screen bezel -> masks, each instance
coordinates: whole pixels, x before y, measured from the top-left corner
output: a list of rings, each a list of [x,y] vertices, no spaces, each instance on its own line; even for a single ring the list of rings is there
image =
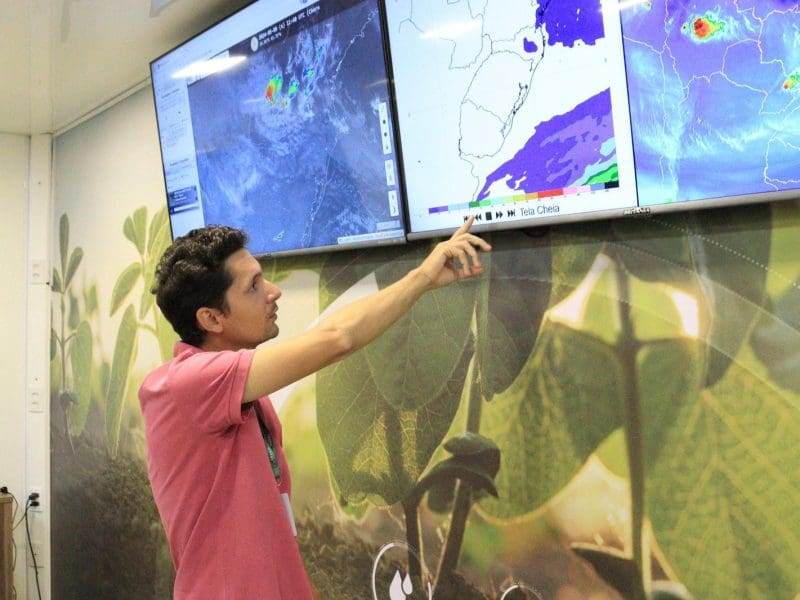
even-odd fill
[[[392,141],[398,176],[396,182],[401,223],[402,235],[389,238],[376,238],[339,244],[302,247],[274,251],[254,252],[254,256],[260,259],[268,259],[285,256],[308,255],[337,251],[355,250],[376,247],[402,245],[408,242],[408,225],[407,202],[405,194],[405,180],[402,164],[402,157],[397,118],[394,86],[392,82],[391,61],[386,20],[384,0],[366,0],[374,2],[378,9],[383,61],[389,100],[388,105],[391,121]],[[153,73],[157,63],[201,37],[206,36],[252,7],[260,3],[269,4],[270,0],[251,0],[168,50],[149,62],[149,68],[159,148],[164,186],[164,201],[167,207],[170,236],[173,241],[181,236],[176,236],[172,215],[169,211],[169,191],[167,187],[167,173],[161,136],[162,124],[159,117],[155,79]],[[316,3],[303,1],[303,7]]]

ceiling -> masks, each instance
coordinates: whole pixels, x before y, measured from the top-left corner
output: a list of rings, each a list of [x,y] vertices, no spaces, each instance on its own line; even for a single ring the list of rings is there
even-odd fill
[[[150,61],[249,2],[242,0],[4,0],[0,7],[0,133],[33,134],[63,131],[86,115],[148,81]]]

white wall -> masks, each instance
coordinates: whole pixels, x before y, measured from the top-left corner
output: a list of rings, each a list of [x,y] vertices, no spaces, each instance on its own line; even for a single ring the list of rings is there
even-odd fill
[[[46,555],[49,545],[47,500],[47,460],[49,439],[46,340],[49,335],[49,289],[46,285],[48,269],[46,259],[49,249],[47,237],[50,209],[50,136],[37,136],[33,141],[27,136],[0,134],[0,239],[2,246],[0,261],[3,283],[0,287],[0,330],[4,339],[0,349],[0,370],[3,394],[0,398],[0,485],[7,486],[21,504],[17,517],[22,515],[28,492],[34,487],[42,492],[42,512],[32,513],[30,521],[32,537]],[[24,524],[15,531],[16,554],[15,585],[18,598],[25,598],[36,591],[26,585],[26,540]],[[41,410],[29,411],[27,401],[31,392],[38,394]],[[47,597],[47,573],[42,571],[43,597]],[[29,270],[35,259],[36,274]]]

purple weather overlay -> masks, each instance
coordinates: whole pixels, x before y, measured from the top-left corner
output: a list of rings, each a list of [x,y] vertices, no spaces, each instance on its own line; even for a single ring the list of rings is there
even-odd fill
[[[508,178],[506,185],[512,190],[529,193],[562,188],[574,183],[589,166],[607,161],[616,151],[612,150],[607,156],[603,156],[601,149],[605,142],[614,137],[611,109],[610,89],[606,89],[575,107],[571,111],[541,123],[535,133],[513,157],[489,175],[476,199],[485,199],[493,183]]]
[[[539,124],[534,134],[517,153],[488,176],[476,199],[486,198],[493,183],[505,179],[509,190],[532,192],[561,188],[572,184],[592,165],[607,161],[616,152],[613,148],[608,156],[602,156],[602,145],[614,136],[611,108],[610,89],[606,89],[567,112]],[[578,40],[590,46],[604,36],[604,31],[600,0],[543,0],[536,12],[536,29],[546,28],[547,46],[559,44],[572,48]],[[526,38],[523,49],[527,52],[536,52],[536,44]]]
[[[543,0],[536,12],[536,21],[535,25],[537,29],[545,25],[548,38],[547,43],[552,46],[560,43],[568,47],[573,47],[577,41],[582,41],[590,46],[605,35],[600,0]]]

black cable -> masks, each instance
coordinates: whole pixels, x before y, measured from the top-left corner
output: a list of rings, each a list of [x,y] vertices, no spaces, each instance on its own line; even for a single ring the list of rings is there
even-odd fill
[[[24,517],[28,544],[32,559],[35,576],[38,600],[42,599],[40,587],[38,567],[36,556],[33,549],[28,518],[28,508],[35,499],[29,498],[26,503]]]

